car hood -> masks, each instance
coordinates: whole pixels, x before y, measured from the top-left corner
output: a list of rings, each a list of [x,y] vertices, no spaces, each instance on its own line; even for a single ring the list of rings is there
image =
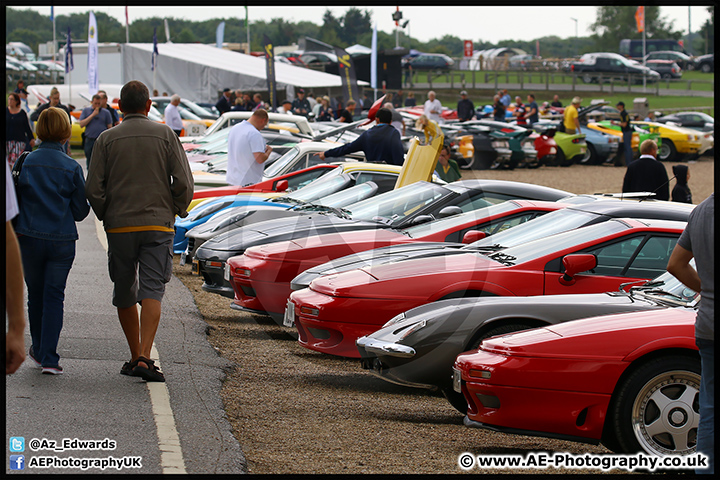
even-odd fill
[[[277,242],[252,248],[245,252],[246,257],[284,262],[289,261],[300,261],[306,259],[315,259],[327,252],[327,255],[349,255],[357,251],[363,251],[376,248],[392,242],[412,241],[410,238],[393,229],[369,229],[317,235],[282,242]]]
[[[216,236],[206,242],[198,250],[197,255],[198,259],[218,258],[225,260],[231,256],[242,254],[249,247],[275,242],[297,239],[313,235],[364,229],[387,228],[389,227],[378,222],[361,221],[341,218],[334,215],[315,214],[270,220],[238,228]]]
[[[451,277],[453,281],[462,282],[475,272],[502,268],[503,265],[483,255],[468,253],[457,255],[416,259],[381,265],[375,265],[338,274],[324,276],[313,281],[309,288],[317,292],[336,297],[372,298],[381,299],[408,298],[426,298],[434,292],[439,284],[445,285]]]
[[[294,216],[298,216],[300,213],[294,210],[289,210],[286,206],[274,203],[270,203],[266,205],[230,207],[222,211],[223,215],[217,215],[212,217],[205,223],[192,228],[186,233],[186,237],[199,238],[203,240],[207,240],[221,233],[247,225],[269,220]]]
[[[689,344],[694,345],[694,327],[696,312],[693,308],[676,307],[658,311],[625,313],[606,317],[593,317],[490,339],[482,343],[481,350],[508,355],[530,357],[544,357],[578,359],[611,359],[622,360],[627,359],[646,345],[659,342],[678,347]]]
[[[322,276],[339,273],[358,268],[395,262],[408,259],[450,254],[467,253],[460,248],[465,244],[457,243],[435,242],[414,242],[414,243],[377,248],[341,257],[309,269],[295,277],[291,283],[291,289],[296,290],[308,287],[313,280]]]

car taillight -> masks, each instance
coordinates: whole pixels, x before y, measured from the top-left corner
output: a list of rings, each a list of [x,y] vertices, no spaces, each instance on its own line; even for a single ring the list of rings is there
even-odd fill
[[[571,65],[570,71],[571,70],[573,73],[574,71],[574,65]]]
[[[249,277],[251,273],[251,271],[250,269],[240,268],[236,268],[234,273],[235,273],[236,276]]]
[[[580,143],[584,141],[584,138],[576,138],[572,140],[572,144],[573,143],[575,144]]]

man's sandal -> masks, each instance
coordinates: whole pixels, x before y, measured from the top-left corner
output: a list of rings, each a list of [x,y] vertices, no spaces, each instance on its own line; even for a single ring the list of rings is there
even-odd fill
[[[141,356],[135,361],[135,365],[132,371],[132,376],[138,376],[149,382],[165,382],[165,377],[159,369],[155,366],[154,361]],[[143,367],[138,364],[140,362],[144,362],[148,367]]]
[[[132,372],[135,367],[137,364],[137,360],[135,361],[125,362],[120,371],[121,374],[129,376],[132,376],[133,374]]]

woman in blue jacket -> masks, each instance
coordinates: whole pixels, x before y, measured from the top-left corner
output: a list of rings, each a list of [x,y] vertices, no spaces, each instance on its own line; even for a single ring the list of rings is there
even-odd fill
[[[57,347],[63,323],[64,290],[75,255],[75,245],[78,235],[75,222],[83,220],[89,214],[90,208],[85,196],[85,183],[82,168],[75,160],[65,154],[63,145],[71,136],[71,125],[66,112],[56,107],[51,107],[41,113],[36,126],[36,134],[42,142],[38,149],[28,155],[23,164],[19,178],[17,192],[20,209],[15,230],[18,235],[28,296],[28,314],[32,344],[28,355],[42,368],[42,374],[62,374]]]

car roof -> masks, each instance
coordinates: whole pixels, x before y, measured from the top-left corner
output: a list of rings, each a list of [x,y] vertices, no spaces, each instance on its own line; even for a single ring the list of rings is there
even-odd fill
[[[468,190],[483,189],[481,190],[492,191],[502,190],[503,193],[514,194],[521,196],[529,195],[542,192],[548,195],[548,200],[557,195],[557,199],[573,195],[572,193],[549,187],[526,183],[505,180],[483,179],[470,179],[466,180],[459,180],[448,184],[447,187],[454,188],[460,188]]]
[[[400,173],[401,167],[397,165],[379,163],[363,162],[338,162],[339,166],[343,169],[343,173],[351,173],[357,171],[367,171],[391,173]]]
[[[618,218],[628,217],[635,218],[660,219],[683,221],[687,221],[690,213],[696,205],[673,202],[661,202],[655,201],[651,202],[633,201],[631,202],[608,199],[603,199],[597,201],[569,207],[569,209],[589,212],[602,215]]]
[[[612,221],[617,221],[622,222],[628,225],[632,228],[642,228],[661,229],[682,230],[686,227],[687,223],[686,221],[671,220],[652,218],[646,218],[622,217],[611,220]]]

